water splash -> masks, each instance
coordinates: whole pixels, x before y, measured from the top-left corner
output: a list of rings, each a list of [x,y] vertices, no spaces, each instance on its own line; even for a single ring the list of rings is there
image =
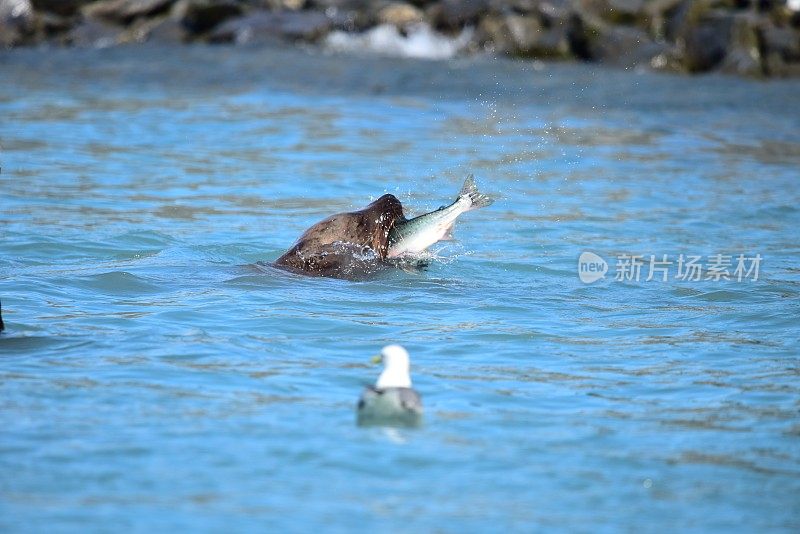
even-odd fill
[[[367,51],[383,55],[427,59],[448,59],[453,57],[463,50],[469,43],[473,33],[471,28],[464,29],[457,37],[449,37],[434,31],[428,24],[421,23],[410,26],[404,34],[395,26],[387,24],[380,25],[360,34],[356,34],[339,31],[331,33],[327,38],[325,44],[329,49],[339,52],[354,52]]]

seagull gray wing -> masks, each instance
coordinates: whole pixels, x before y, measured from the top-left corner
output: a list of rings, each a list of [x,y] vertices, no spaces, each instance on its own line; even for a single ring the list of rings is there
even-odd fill
[[[413,388],[390,388],[396,390],[400,406],[405,410],[412,411],[418,413],[422,413],[422,401],[420,396]]]
[[[360,424],[398,424],[404,426],[416,426],[420,421],[423,411],[421,397],[416,391],[410,388],[388,388],[378,389],[369,385],[363,392],[358,402],[357,409],[358,420]]]

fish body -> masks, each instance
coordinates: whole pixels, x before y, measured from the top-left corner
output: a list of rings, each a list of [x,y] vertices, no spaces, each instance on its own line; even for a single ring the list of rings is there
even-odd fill
[[[456,200],[450,206],[443,206],[437,210],[408,220],[396,222],[389,233],[389,240],[386,257],[390,258],[421,253],[436,242],[449,238],[451,230],[457,218],[463,213],[492,204],[493,199],[479,192],[471,174],[466,180]]]

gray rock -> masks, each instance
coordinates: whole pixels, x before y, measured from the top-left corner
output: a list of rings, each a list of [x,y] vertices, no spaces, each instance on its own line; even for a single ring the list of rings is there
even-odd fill
[[[526,14],[538,12],[540,4],[544,2],[541,0],[489,0],[490,11],[496,14]]]
[[[589,44],[589,52],[593,60],[604,63],[627,67],[632,67],[644,65],[650,65],[654,58],[668,52],[671,47],[665,43],[654,42],[647,33],[635,27],[617,26],[611,26],[601,30]]]
[[[611,10],[620,13],[631,15],[635,15],[642,12],[646,4],[645,0],[605,0],[605,1]]]
[[[645,8],[646,17],[647,21],[646,25],[652,36],[659,40],[666,40],[674,42],[684,21],[684,17],[688,12],[689,0],[652,0],[646,3]]]
[[[568,0],[541,0],[537,2],[536,10],[543,19],[547,21],[554,21],[558,20],[567,21],[574,11],[572,3]]]
[[[732,17],[728,50],[718,70],[723,72],[754,77],[764,76],[758,31],[759,17],[750,13],[736,13],[728,16]]]
[[[239,16],[243,13],[243,7],[240,3],[233,0],[179,0],[173,10],[173,15],[178,18],[189,32],[196,35],[205,34],[226,20]]]
[[[715,69],[730,73],[751,76],[761,76],[763,73],[757,29],[759,25],[759,16],[746,12],[740,13],[725,11],[712,11],[697,18],[696,24],[690,24],[678,40],[681,50],[681,58],[684,68],[690,72],[704,72]]]
[[[646,15],[645,4],[645,0],[581,0],[579,4],[582,8],[582,12],[588,14],[592,14],[608,22],[618,24],[631,25],[641,21]]]
[[[364,11],[351,10],[347,11],[339,10],[326,10],[325,12],[331,21],[333,29],[348,32],[364,32],[374,27],[377,23],[373,12],[368,10]]]
[[[32,6],[30,0],[0,0],[0,47],[11,47],[21,44],[26,38],[30,36],[34,28],[34,15]]]
[[[138,42],[153,42],[165,44],[178,44],[186,41],[188,37],[187,33],[182,23],[177,18],[169,16],[164,16],[151,19],[145,19],[135,23],[130,30],[131,40]]]
[[[506,34],[506,39],[510,41],[509,44],[515,53],[528,55],[535,53],[544,35],[544,29],[539,20],[535,17],[519,15],[507,15],[503,21],[503,30]]]
[[[228,20],[215,29],[210,36],[211,42],[234,42],[238,44],[271,42],[276,40],[303,41],[317,41],[331,31],[332,23],[323,13],[315,11],[283,11],[279,12],[257,11],[244,17]]]
[[[346,11],[365,11],[371,7],[374,2],[371,0],[309,0],[305,6],[309,8],[315,8],[324,11],[328,9]],[[333,10],[330,14],[336,14]]]
[[[479,39],[485,43],[491,45],[495,51],[511,55],[529,57],[545,58],[566,57],[570,51],[566,24],[547,27],[535,16],[511,14],[502,16],[492,15],[483,18],[479,27]]]
[[[725,73],[753,77],[760,77],[765,74],[760,55],[756,49],[748,50],[740,48],[736,48],[728,52],[723,60],[720,64],[718,70]]]
[[[764,51],[766,55],[776,55],[785,61],[792,62],[796,62],[800,61],[800,31],[794,28],[787,26],[777,26],[767,19],[761,26],[760,33]]]
[[[704,72],[716,68],[726,56],[730,40],[733,18],[723,15],[703,17],[697,24],[690,26],[683,31],[679,41],[682,46],[682,63],[689,72]]]
[[[69,31],[75,22],[73,17],[63,16],[49,12],[40,12],[36,14],[36,24],[38,37],[48,39],[52,39]]]
[[[167,12],[171,7],[175,0],[103,0],[88,5],[83,8],[82,12],[86,17],[93,18],[98,18],[104,20],[123,24],[127,24],[137,18],[144,17],[150,17]]]
[[[105,48],[119,44],[123,41],[123,32],[119,27],[105,23],[95,19],[86,19],[73,28],[69,33],[66,39],[66,43],[79,47]]]

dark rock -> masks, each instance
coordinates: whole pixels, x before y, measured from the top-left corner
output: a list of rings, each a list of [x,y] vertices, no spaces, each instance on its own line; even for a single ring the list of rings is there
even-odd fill
[[[715,11],[699,18],[696,24],[688,27],[679,43],[682,44],[682,61],[685,69],[691,72],[703,72],[718,68],[725,72],[759,77],[762,73],[757,30],[758,20],[747,13],[733,13],[722,11]]]
[[[778,56],[774,55],[767,55],[764,59],[763,63],[764,73],[769,76],[778,77],[800,77],[800,62],[787,62]]]
[[[567,36],[571,53],[577,58],[586,61],[592,61],[592,51],[591,42],[596,38],[597,32],[596,27],[588,23],[577,13],[570,14],[569,23],[567,27]]]
[[[648,29],[653,37],[659,40],[666,40],[674,42],[684,21],[684,17],[688,11],[689,0],[650,0],[645,6],[646,16],[648,20]]]
[[[489,0],[443,0],[431,6],[428,10],[428,14],[434,27],[441,30],[450,31],[454,31],[459,30],[468,25],[474,26],[478,25],[480,18],[490,11],[490,4]]]
[[[22,44],[24,40],[32,34],[34,27],[34,15],[32,6],[29,0],[0,0],[0,47],[10,47]]]
[[[86,17],[93,18],[97,18],[108,21],[124,24],[128,24],[136,18],[145,17],[150,17],[167,12],[176,0],[103,0],[88,5],[83,8],[82,12]]]
[[[685,39],[688,33],[704,19],[711,17],[716,12],[724,12],[733,13],[732,9],[728,9],[715,11],[715,7],[721,3],[725,3],[725,0],[653,0],[647,3],[645,10],[650,18],[649,29],[655,39],[675,42]]]
[[[209,39],[213,42],[258,43],[278,40],[303,41],[316,41],[328,33],[332,26],[331,21],[322,13],[314,11],[285,11],[279,12],[257,11],[243,17],[229,20],[219,26],[211,34]]]
[[[765,74],[782,77],[800,75],[800,32],[789,26],[779,27],[766,20],[760,29],[760,33]]]
[[[666,43],[653,41],[647,33],[635,27],[615,26],[610,26],[599,32],[589,43],[589,53],[592,59],[599,62],[629,67],[648,65],[657,57],[668,52],[670,48]]]
[[[179,0],[172,12],[182,23],[188,31],[194,34],[205,34],[226,20],[239,16],[244,12],[241,4],[233,0]]]
[[[491,15],[483,18],[479,27],[479,39],[485,43],[491,45],[495,51],[511,55],[528,57],[547,58],[567,57],[570,50],[566,26],[562,25],[547,27],[535,16],[518,15],[514,14],[505,16]]]
[[[96,0],[31,0],[34,9],[37,11],[52,13],[62,16],[71,16],[76,14],[83,5],[91,3]]]
[[[617,13],[632,16],[641,13],[646,3],[645,0],[602,0],[606,5],[607,3],[609,9]]]
[[[755,7],[756,10],[762,12],[768,12],[784,8],[787,4],[787,0],[739,0],[737,1],[732,1],[733,7],[744,8],[751,7]]]
[[[63,34],[71,29],[74,23],[74,17],[61,16],[50,12],[40,12],[36,14],[36,32],[39,36],[47,39],[51,39],[59,35]]]
[[[725,16],[713,16],[705,18],[682,32],[681,42],[683,46],[683,63],[688,72],[703,72],[711,70],[719,65],[726,56],[730,39],[733,18]]]
[[[538,12],[542,0],[492,0],[489,2],[490,10],[491,11],[496,14],[526,14]]]
[[[782,11],[787,20],[788,24],[792,26],[793,28],[800,29],[800,10],[794,11],[796,10],[789,10],[788,8]]]
[[[334,10],[330,12],[331,15],[335,14],[335,10],[348,11],[360,11],[362,12],[368,10],[374,2],[371,0],[308,0],[306,7],[325,11],[328,10]]]
[[[601,19],[614,24],[633,25],[648,17],[648,13],[645,8],[645,0],[582,0],[580,3],[582,13],[593,14]]]
[[[800,32],[790,27],[779,27],[774,25],[767,21],[760,28],[761,41],[765,54],[776,54],[786,61],[800,61]]]

